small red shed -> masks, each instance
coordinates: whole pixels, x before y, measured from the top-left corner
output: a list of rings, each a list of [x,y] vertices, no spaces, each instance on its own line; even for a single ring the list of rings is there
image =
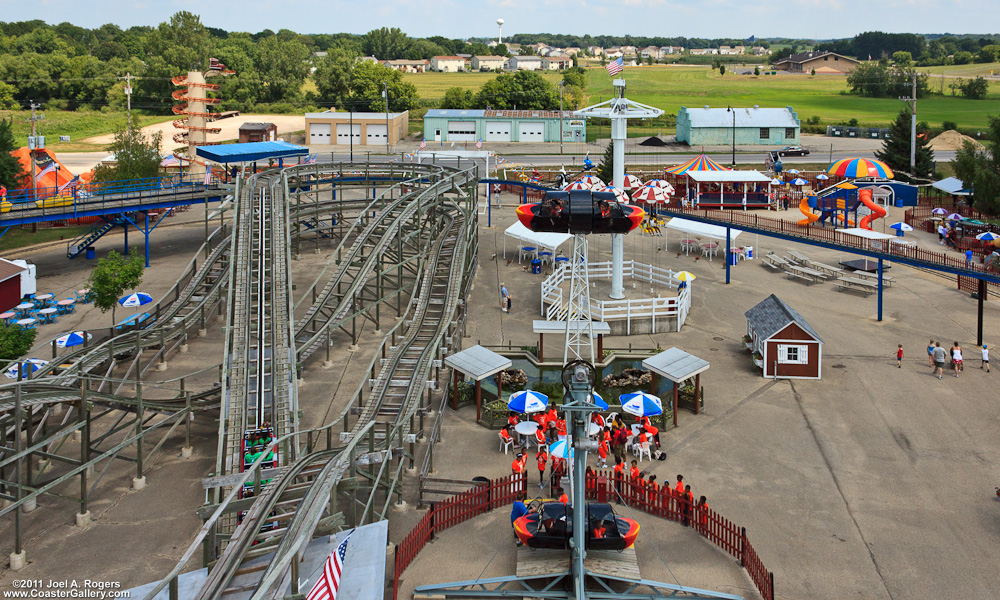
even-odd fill
[[[22,302],[22,288],[21,275],[28,270],[23,267],[5,259],[0,259],[0,312],[5,312]]]
[[[778,378],[821,379],[823,340],[802,316],[773,294],[746,312],[747,328],[746,346],[753,354],[754,362],[762,368],[763,377]]]

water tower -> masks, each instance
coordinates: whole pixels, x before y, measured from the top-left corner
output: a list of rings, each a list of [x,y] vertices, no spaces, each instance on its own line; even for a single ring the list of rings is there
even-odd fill
[[[496,22],[498,26],[498,44],[502,44],[502,27],[504,23],[505,22],[503,18],[497,18]]]

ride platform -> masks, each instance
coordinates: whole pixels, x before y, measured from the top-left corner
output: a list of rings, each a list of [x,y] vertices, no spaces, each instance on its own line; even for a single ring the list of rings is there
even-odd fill
[[[516,577],[535,577],[562,574],[572,569],[570,550],[544,549],[533,550],[526,546],[519,546],[517,550],[517,558]],[[620,552],[616,550],[589,550],[584,562],[585,568],[595,574],[641,580],[635,547],[630,547]]]

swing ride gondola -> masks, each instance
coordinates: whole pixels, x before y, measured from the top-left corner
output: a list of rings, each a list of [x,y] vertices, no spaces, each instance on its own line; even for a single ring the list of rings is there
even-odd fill
[[[529,229],[536,232],[568,233],[575,234],[603,234],[626,233],[640,226],[646,214],[643,209],[632,205],[619,203],[612,192],[596,192],[589,190],[575,190],[573,191],[548,191],[540,203],[522,205],[517,208],[517,215],[522,224]]]

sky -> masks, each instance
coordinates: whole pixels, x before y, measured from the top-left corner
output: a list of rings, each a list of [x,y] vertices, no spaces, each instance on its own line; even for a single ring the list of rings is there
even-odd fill
[[[65,21],[91,29],[110,21],[124,28],[136,25],[156,25],[182,9],[200,15],[204,24],[230,31],[292,30],[301,33],[362,33],[385,26],[398,27],[414,38],[441,35],[450,38],[489,37],[497,36],[496,18],[504,18],[503,35],[519,33],[547,33],[717,38],[782,37],[820,39],[851,37],[865,31],[928,33],[991,33],[983,30],[995,25],[996,0],[882,0],[874,3],[844,0],[783,0],[763,3],[744,0],[307,0],[106,0],[94,3],[82,0],[0,0],[0,21],[43,20],[53,24]]]

